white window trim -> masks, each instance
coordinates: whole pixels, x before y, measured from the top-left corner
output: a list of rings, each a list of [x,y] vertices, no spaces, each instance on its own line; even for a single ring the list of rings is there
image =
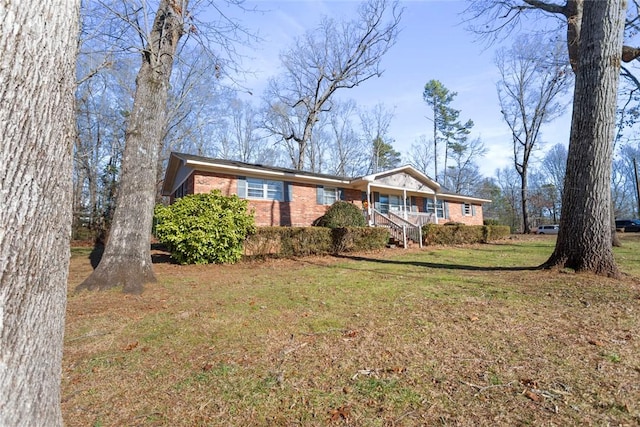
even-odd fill
[[[323,205],[332,205],[336,202],[340,200],[340,192],[339,188],[335,187],[323,187]],[[332,199],[327,198],[327,193],[333,194],[334,197],[330,198]]]
[[[247,199],[258,200],[269,200],[284,201],[284,181],[269,180],[260,178],[246,178],[247,187],[246,189]],[[262,182],[262,196],[249,195],[251,191],[256,191],[258,188],[251,188],[252,180],[253,183]],[[272,185],[274,184],[278,186],[278,191],[279,197],[275,198],[269,197],[269,188],[270,184]]]

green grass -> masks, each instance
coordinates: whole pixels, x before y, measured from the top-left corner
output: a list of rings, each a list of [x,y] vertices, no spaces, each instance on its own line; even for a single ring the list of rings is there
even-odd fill
[[[400,425],[634,425],[640,423],[640,268],[640,236],[623,235],[625,246],[614,250],[625,279],[617,280],[564,271],[537,271],[529,269],[543,263],[553,250],[554,237],[515,240],[500,244],[407,251],[399,250],[334,258],[320,257],[245,263],[231,266],[179,266],[161,263],[155,266],[159,281],[138,298],[114,292],[69,294],[63,381],[63,411],[66,425],[278,426],[298,425],[311,426],[338,425],[371,426]],[[70,289],[89,274],[88,252],[73,251]]]

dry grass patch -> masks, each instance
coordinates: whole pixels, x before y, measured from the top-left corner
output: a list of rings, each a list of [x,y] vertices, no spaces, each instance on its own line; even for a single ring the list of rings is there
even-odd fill
[[[398,250],[340,258],[328,257],[246,263],[232,266],[180,266],[164,263],[155,266],[159,281],[140,296],[129,296],[116,292],[69,294],[63,375],[63,412],[67,426],[169,425],[174,426],[302,426],[527,425],[637,425],[640,421],[640,269],[640,236],[624,235],[625,247],[615,251],[627,279],[620,281],[569,272],[531,271],[553,251],[553,237],[534,237],[490,245],[408,251]],[[79,250],[71,260],[70,290],[91,272],[86,252]]]

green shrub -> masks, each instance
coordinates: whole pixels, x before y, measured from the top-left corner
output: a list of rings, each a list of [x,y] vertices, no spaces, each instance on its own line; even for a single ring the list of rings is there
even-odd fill
[[[288,257],[295,256],[299,256],[318,255],[330,253],[332,245],[330,230],[315,227],[283,227],[283,231],[281,237],[281,254]]]
[[[326,254],[331,253],[332,242],[330,229],[322,227],[259,227],[254,235],[250,236],[245,242],[245,255],[256,257],[272,256],[287,257]]]
[[[487,225],[479,226],[473,226],[456,223],[447,223],[443,225],[433,224],[428,224],[422,227],[423,239],[423,243],[427,245],[450,245],[461,244],[486,243],[504,238],[510,236],[510,228],[507,226],[491,226]]]
[[[384,248],[389,241],[389,233],[388,229],[381,227],[345,227],[332,229],[333,249],[335,253],[359,251],[378,250]]]
[[[488,233],[486,241],[493,241],[507,238],[511,235],[511,230],[509,226],[503,225],[489,225],[485,227],[488,229]]]
[[[166,245],[177,262],[184,264],[233,263],[241,258],[243,250],[243,243],[246,237],[255,231],[254,219],[252,214],[248,212],[247,201],[234,196],[223,196],[220,191],[215,190],[210,193],[189,195],[179,199],[170,206],[157,205],[155,209],[155,234],[159,241]]]
[[[318,219],[314,225],[331,228],[356,227],[367,227],[367,222],[362,212],[355,204],[343,201],[337,201],[331,206],[323,216]]]
[[[249,237],[245,242],[245,255],[252,257],[264,257],[268,256],[283,257],[290,257],[314,255],[323,255],[342,252],[376,250],[384,248],[389,239],[388,229],[369,227],[349,227],[332,229],[325,227],[260,227],[255,234]]]
[[[499,225],[499,221],[496,219],[495,219],[488,218],[483,220],[483,225],[490,226],[497,226]]]

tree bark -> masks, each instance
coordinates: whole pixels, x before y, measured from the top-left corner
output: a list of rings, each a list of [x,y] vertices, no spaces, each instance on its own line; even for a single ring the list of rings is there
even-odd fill
[[[519,172],[521,180],[521,205],[523,224],[523,233],[528,235],[531,231],[529,222],[528,207],[528,169],[526,165],[528,165],[528,159],[523,165],[521,169],[521,173]]]
[[[74,141],[74,107],[75,66],[78,31],[79,0],[34,0],[6,1],[0,2],[1,29],[0,56],[0,182],[0,426],[62,426],[60,403],[60,384],[72,209],[71,151]]]
[[[94,271],[76,290],[103,290],[121,286],[124,292],[138,294],[142,292],[145,284],[156,280],[152,267],[150,245],[159,151],[165,129],[168,92],[174,58],[179,40],[183,33],[182,13],[187,10],[186,0],[181,2],[161,0],[148,39],[148,45],[142,53],[142,64],[136,79],[137,86],[133,106],[125,134],[125,149],[123,154],[121,180],[110,234],[100,263]]]
[[[563,197],[563,211],[560,223],[560,229],[554,252],[543,267],[566,267],[581,271],[589,271],[598,274],[616,277],[620,275],[613,256],[611,241],[610,212],[610,187],[615,115],[623,37],[625,5],[623,0],[614,0],[605,2],[593,1],[584,3],[582,26],[580,37],[571,132]]]

